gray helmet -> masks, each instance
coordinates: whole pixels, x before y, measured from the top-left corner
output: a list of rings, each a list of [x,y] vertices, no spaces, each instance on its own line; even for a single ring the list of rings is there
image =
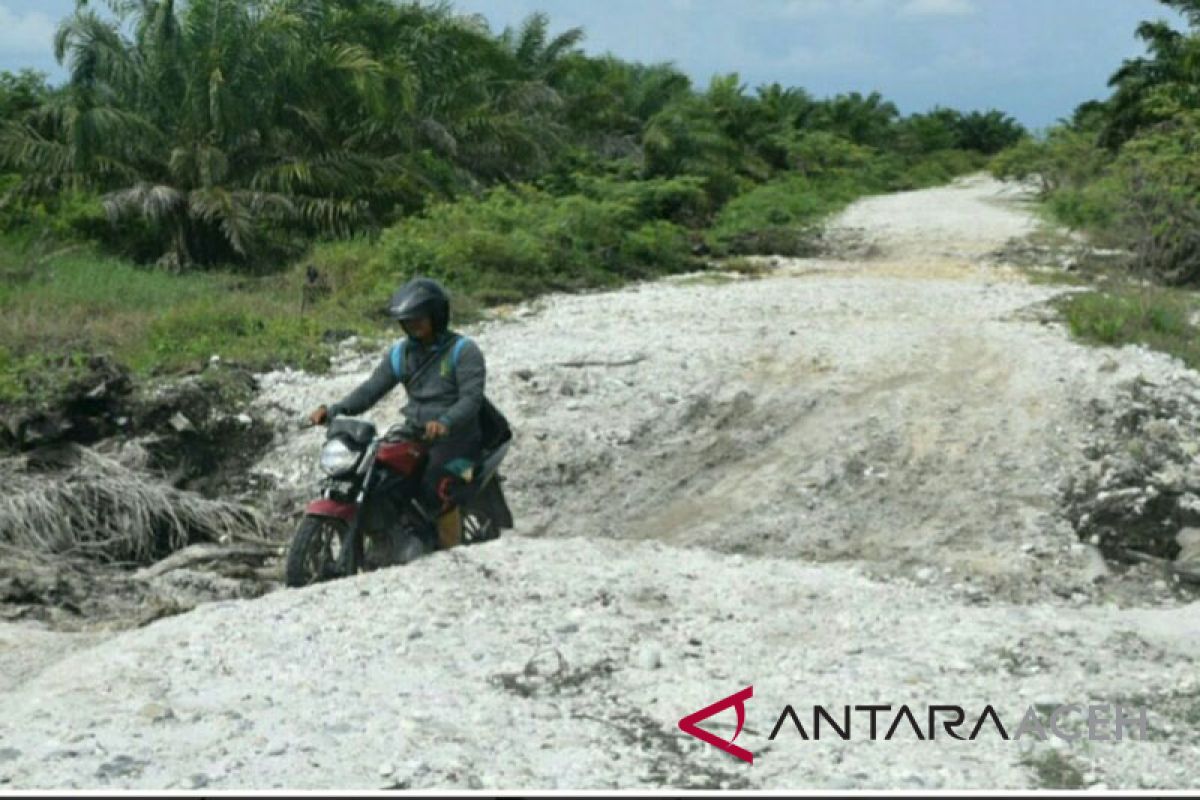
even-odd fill
[[[435,332],[439,333],[445,330],[449,321],[449,296],[439,283],[429,278],[413,278],[394,293],[389,303],[388,312],[392,318],[401,321],[427,317],[431,319]]]

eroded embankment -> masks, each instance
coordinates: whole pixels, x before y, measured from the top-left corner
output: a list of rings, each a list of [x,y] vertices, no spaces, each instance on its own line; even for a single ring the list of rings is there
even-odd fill
[[[0,501],[0,618],[38,621],[66,631],[101,626],[127,627],[186,610],[205,600],[259,595],[273,584],[276,570],[260,571],[265,558],[273,558],[278,545],[268,540],[278,529],[248,468],[273,438],[272,426],[258,414],[246,413],[257,384],[252,373],[214,361],[202,373],[169,380],[138,381],[108,360],[98,356],[82,366],[76,378],[43,404],[0,408],[0,470],[6,490]],[[177,573],[167,568],[182,558],[209,568]],[[202,558],[204,547],[217,548],[222,541],[228,544],[220,559]]]

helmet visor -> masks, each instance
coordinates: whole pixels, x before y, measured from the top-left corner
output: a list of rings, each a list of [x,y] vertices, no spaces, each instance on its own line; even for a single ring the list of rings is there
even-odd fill
[[[431,316],[430,302],[426,299],[409,295],[393,302],[389,308],[389,315],[398,321],[411,320]]]

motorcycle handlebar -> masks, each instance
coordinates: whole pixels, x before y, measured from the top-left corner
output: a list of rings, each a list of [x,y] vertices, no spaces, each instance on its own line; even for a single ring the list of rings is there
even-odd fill
[[[407,421],[384,432],[383,439],[405,438],[427,443],[431,441],[425,437],[425,426],[420,424]],[[310,417],[306,416],[299,421],[299,429],[304,430],[315,427],[327,427],[334,420],[328,416],[322,423],[314,423]]]
[[[419,441],[424,443],[428,442],[425,435],[425,426],[410,422],[405,422],[398,426],[394,427],[385,433],[384,439],[401,438]]]

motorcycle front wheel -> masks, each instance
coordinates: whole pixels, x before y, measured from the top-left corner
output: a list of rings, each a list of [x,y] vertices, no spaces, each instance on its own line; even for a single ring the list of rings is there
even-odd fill
[[[317,516],[305,516],[290,545],[285,571],[286,585],[290,587],[301,587],[336,578],[341,576],[340,560],[343,556],[342,548],[346,540],[347,524],[339,519]]]

